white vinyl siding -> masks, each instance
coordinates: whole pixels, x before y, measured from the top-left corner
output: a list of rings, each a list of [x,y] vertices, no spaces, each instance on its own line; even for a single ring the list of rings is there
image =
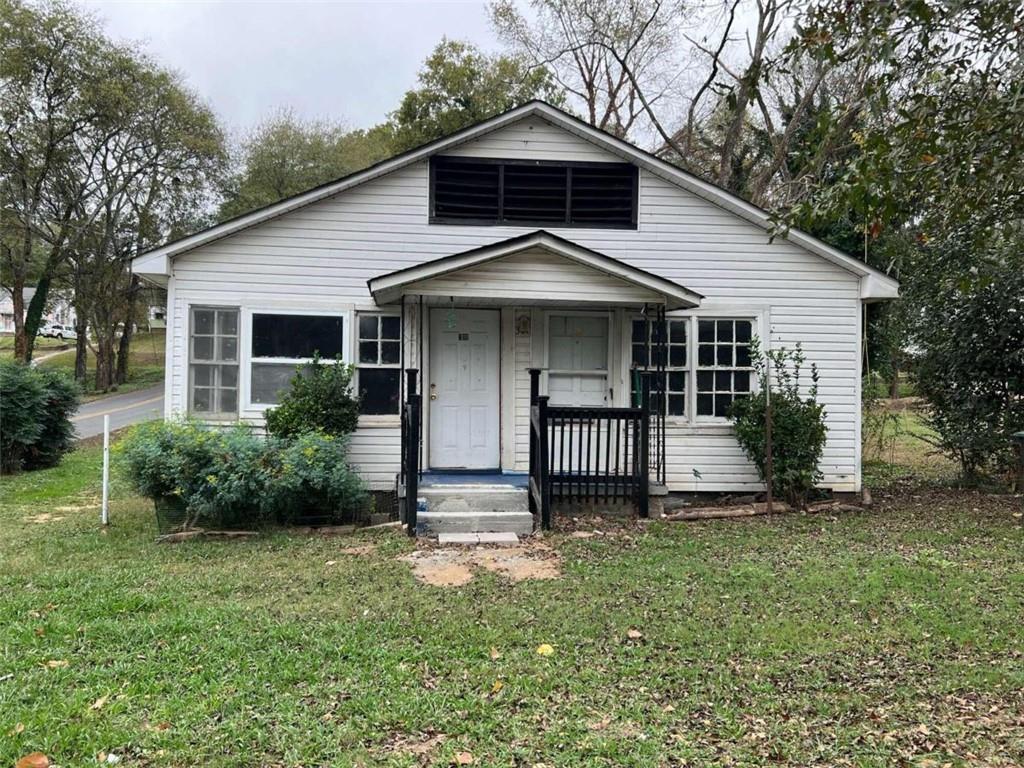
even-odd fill
[[[770,243],[765,231],[649,172],[640,171],[639,230],[550,229],[554,234],[674,281],[706,296],[700,310],[738,317],[756,313],[763,321],[772,346],[802,344],[809,363],[816,363],[821,374],[819,399],[825,405],[829,430],[822,463],[825,485],[841,490],[859,489],[859,339],[861,311],[859,277],[779,237]],[[185,411],[187,384],[185,320],[189,304],[275,306],[284,312],[316,307],[326,310],[374,310],[367,288],[368,278],[523,234],[532,228],[429,225],[427,163],[423,161],[174,258],[169,289],[168,414]],[[669,423],[667,437],[669,487],[681,491],[751,490],[760,487],[755,472],[742,453],[727,424],[697,424]],[[482,285],[497,279],[523,296],[508,303],[531,314],[532,336],[515,339],[512,377],[515,412],[514,469],[527,468],[528,367],[543,367],[545,347],[542,299],[557,284],[547,265],[535,263],[500,275],[474,276]],[[455,149],[450,154],[548,159],[614,161],[622,159],[538,118],[530,118]],[[352,439],[352,457],[373,487],[391,487],[398,468],[398,424],[360,428]],[[616,399],[624,403],[629,384],[618,359],[611,360]],[[259,422],[262,411],[243,407],[242,418]],[[413,365],[416,346],[407,335],[407,365]],[[612,330],[625,327],[627,315],[620,312]],[[628,336],[621,345],[628,355]]]

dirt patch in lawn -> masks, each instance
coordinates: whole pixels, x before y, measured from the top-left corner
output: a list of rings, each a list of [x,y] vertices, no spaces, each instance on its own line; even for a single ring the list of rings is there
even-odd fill
[[[529,543],[523,545],[508,547],[445,548],[439,547],[419,550],[398,558],[412,566],[413,574],[420,582],[434,586],[461,586],[470,582],[481,569],[495,573],[513,582],[554,579],[561,575],[561,560],[557,553],[547,546],[539,543]]]
[[[446,735],[438,733],[427,733],[413,736],[401,734],[394,734],[389,739],[378,751],[384,754],[395,754],[413,757],[419,765],[430,765],[433,761],[434,753],[446,742]]]
[[[65,519],[63,515],[56,515],[49,512],[46,512],[25,518],[27,522],[38,524],[43,524],[61,521]]]

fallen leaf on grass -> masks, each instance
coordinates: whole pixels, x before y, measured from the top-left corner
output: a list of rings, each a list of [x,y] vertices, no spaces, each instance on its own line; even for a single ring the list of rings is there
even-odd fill
[[[500,659],[501,655],[497,648],[492,646],[490,650],[490,659],[495,660]]]
[[[44,754],[40,752],[34,752],[20,758],[15,764],[15,768],[49,768],[50,764],[49,758]]]
[[[332,566],[334,565],[338,562],[334,560],[329,560],[325,562],[325,566]]]
[[[554,653],[554,649],[552,645],[545,643],[539,645],[536,649],[536,653],[543,656],[549,656]]]
[[[638,640],[643,638],[643,634],[639,631],[631,627],[627,632],[627,638],[631,640]]]
[[[68,667],[70,662],[66,660],[50,660],[45,663],[46,668],[54,669]]]
[[[18,722],[11,731],[11,735],[16,735],[22,733],[25,729],[24,723]]]
[[[496,680],[493,685],[491,690],[490,695],[493,696],[499,693],[502,689],[504,687],[504,683],[500,680]]]
[[[454,758],[454,764],[459,766],[470,765],[474,764],[474,758],[472,754],[468,752],[457,752]]]
[[[90,707],[91,710],[99,710],[105,705],[109,698],[108,694],[97,699]]]
[[[610,716],[606,715],[599,720],[588,724],[588,728],[593,731],[601,731],[606,729],[610,725],[611,721]]]

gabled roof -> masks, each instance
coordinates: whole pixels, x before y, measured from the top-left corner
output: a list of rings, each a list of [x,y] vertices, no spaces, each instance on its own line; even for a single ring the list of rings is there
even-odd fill
[[[676,283],[543,230],[530,233],[443,257],[372,278],[368,282],[368,288],[378,305],[390,304],[401,296],[405,288],[414,284],[537,248],[643,288],[661,297],[667,309],[691,308],[699,305],[703,296]]]
[[[543,101],[534,100],[442,138],[375,164],[360,171],[166,244],[133,259],[133,269],[140,274],[169,274],[169,259],[200,246],[329,197],[529,117],[538,117],[609,151],[769,232],[773,224],[767,212],[737,196],[587,123]],[[800,230],[791,229],[782,237],[862,278],[861,297],[867,299],[897,298],[899,283],[879,271]]]

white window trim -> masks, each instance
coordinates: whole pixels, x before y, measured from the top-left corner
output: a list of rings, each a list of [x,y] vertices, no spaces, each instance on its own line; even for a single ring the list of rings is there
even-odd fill
[[[696,378],[692,376],[691,339],[694,328],[694,324],[691,315],[677,312],[668,312],[665,317],[666,321],[674,321],[684,320],[686,325],[686,344],[687,358],[683,367],[666,365],[665,369],[666,373],[675,372],[683,372],[685,377],[685,402],[683,415],[671,415],[667,413],[668,401],[668,392],[666,388],[664,407],[666,424],[690,424],[691,407],[690,396],[691,380]],[[625,383],[626,405],[632,405],[632,325],[635,320],[644,320],[644,314],[636,312],[625,315],[623,334],[625,349],[623,356],[623,365],[625,373]]]
[[[253,363],[286,364],[302,365],[311,362],[313,358],[256,358],[252,357],[253,325],[253,314],[299,315],[343,317],[342,336],[342,363],[350,364],[352,359],[351,338],[351,328],[354,314],[351,308],[301,308],[275,305],[265,307],[259,306],[241,307],[240,364],[240,395],[242,410],[262,413],[269,409],[276,407],[276,404],[251,402],[251,380]],[[322,363],[329,364],[337,362],[333,359],[320,358]]]
[[[401,311],[376,308],[361,309],[357,307],[353,314],[352,357],[355,374],[353,385],[355,393],[359,394],[359,371],[362,367],[378,369],[391,369],[399,371],[399,414],[359,414],[357,423],[359,427],[384,427],[401,426],[401,417],[402,397],[405,388],[403,360],[406,352],[403,348],[405,343],[405,328],[401,327],[402,321]],[[380,317],[386,316],[399,318],[400,326],[400,351],[399,364],[363,364],[359,362],[358,346],[360,341],[358,327],[359,317],[365,315],[374,315]]]
[[[182,322],[184,330],[185,366],[185,387],[182,414],[207,422],[227,424],[238,421],[243,407],[242,335],[242,308],[236,305],[197,302],[185,304],[185,310]],[[239,373],[236,411],[232,413],[204,413],[192,411],[193,365],[192,350],[192,312],[197,309],[205,309],[235,311],[239,312],[238,325],[238,359]],[[168,348],[172,342],[173,338],[172,333],[167,333]],[[172,377],[166,376],[167,381],[171,382]],[[165,386],[165,396],[168,391]],[[172,359],[170,355],[166,359]]]
[[[666,425],[680,427],[711,427],[732,426],[728,417],[697,416],[697,337],[698,331],[697,320],[702,319],[709,320],[728,319],[752,321],[752,336],[758,338],[763,352],[770,350],[770,331],[769,308],[762,305],[726,305],[722,304],[684,310],[674,310],[666,313],[666,319],[688,319],[686,383],[687,388],[686,412],[685,416],[665,416]],[[621,373],[626,383],[627,404],[631,369],[632,320],[642,318],[641,314],[631,313],[626,315],[623,323],[621,343],[624,349],[621,364]],[[759,392],[759,385],[751,367],[751,395]]]
[[[553,308],[544,310],[544,317],[543,340],[544,348],[542,376],[542,392],[549,393],[549,374],[588,375],[598,379],[601,375],[599,371],[583,372],[565,369],[550,369],[550,317],[555,316],[578,317],[602,317],[606,319],[608,324],[608,347],[606,367],[604,374],[605,384],[605,397],[606,405],[610,406],[614,405],[613,396],[612,378],[614,367],[614,312],[610,310],[575,310],[571,308]]]

